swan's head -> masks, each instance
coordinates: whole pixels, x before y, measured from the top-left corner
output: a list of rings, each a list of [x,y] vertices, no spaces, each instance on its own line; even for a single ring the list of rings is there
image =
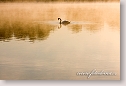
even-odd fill
[[[58,20],[61,20],[61,18],[58,18]]]

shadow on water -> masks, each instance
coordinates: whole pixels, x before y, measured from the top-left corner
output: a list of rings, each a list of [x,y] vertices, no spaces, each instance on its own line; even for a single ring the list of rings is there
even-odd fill
[[[72,33],[77,33],[81,31],[82,31],[82,25],[75,24],[75,25],[68,26],[70,27],[68,28],[72,31],[74,32]]]
[[[102,28],[103,24],[99,23],[83,22],[81,21],[82,22],[78,21],[79,22],[75,21],[77,22],[73,21],[75,22],[71,22],[71,24],[66,24],[68,25],[64,24],[66,25],[62,24],[59,24],[58,29],[62,28],[62,26],[65,26],[74,33],[78,33],[82,31],[82,30],[86,30],[92,32],[93,32],[93,33],[98,31]]]
[[[0,26],[0,41],[2,41],[9,42],[7,41],[12,40],[13,36],[15,39],[24,40],[28,40],[32,42],[35,40],[43,40],[47,39],[51,31],[53,31],[55,28],[55,26],[47,24],[37,24],[29,23],[25,24],[21,22],[16,22],[10,25],[8,24],[10,23],[5,22],[4,24]]]

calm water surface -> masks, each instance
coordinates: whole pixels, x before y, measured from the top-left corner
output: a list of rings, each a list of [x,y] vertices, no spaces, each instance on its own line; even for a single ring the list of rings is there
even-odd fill
[[[1,2],[0,7],[0,65],[0,79],[29,79],[27,80],[36,79],[46,79],[51,80],[49,79],[58,80],[120,80],[120,3],[52,3],[54,4],[48,3],[6,3],[2,4]],[[94,69],[97,69],[98,72],[103,70],[107,72],[112,72],[116,73],[116,76],[91,76],[90,79],[87,79],[87,76],[77,76],[76,73],[79,72],[90,72]],[[72,24],[66,25],[59,24],[58,17],[64,20],[70,20]]]

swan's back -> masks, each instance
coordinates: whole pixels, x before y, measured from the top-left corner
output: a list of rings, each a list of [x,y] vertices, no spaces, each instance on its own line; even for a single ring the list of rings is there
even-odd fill
[[[62,21],[62,24],[70,24],[70,22],[68,21]]]

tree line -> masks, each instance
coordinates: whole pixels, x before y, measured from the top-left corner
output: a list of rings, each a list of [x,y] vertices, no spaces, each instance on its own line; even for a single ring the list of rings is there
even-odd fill
[[[109,2],[118,1],[119,2],[121,0],[0,0],[0,2],[79,2],[83,1],[90,2],[95,2],[99,1],[104,2]]]

